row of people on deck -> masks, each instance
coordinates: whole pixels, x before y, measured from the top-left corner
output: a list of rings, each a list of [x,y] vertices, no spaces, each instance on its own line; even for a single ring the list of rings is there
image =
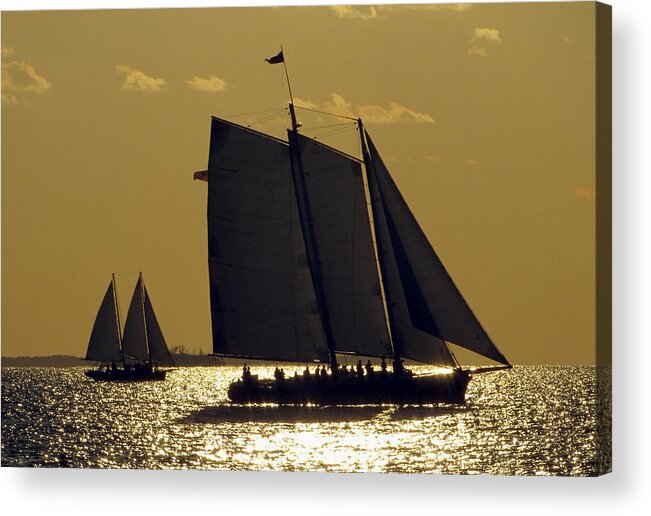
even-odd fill
[[[360,359],[355,366],[351,365],[349,369],[346,365],[338,365],[338,373],[345,375],[353,375],[359,377],[375,375],[375,370],[370,360],[367,360],[366,364],[362,366],[362,361]],[[394,373],[404,372],[404,368],[402,365],[402,361],[398,362],[394,361],[393,368]],[[380,367],[380,373],[384,375],[388,373],[386,360],[383,357]],[[316,375],[323,375],[327,374],[325,366],[317,366]],[[309,368],[306,368],[304,375],[309,375]]]
[[[139,374],[150,373],[158,370],[158,367],[154,368],[150,362],[138,362],[133,364],[127,363],[124,364],[124,373],[132,373]],[[108,363],[106,366],[102,365],[99,366],[99,371],[108,374],[117,374],[119,370],[115,362],[113,362],[109,367]]]
[[[367,360],[365,367],[362,365],[362,361],[359,359],[356,366],[351,365],[349,370],[345,365],[338,366],[338,373],[343,376],[356,376],[361,379],[365,375],[370,378],[376,373],[370,360]],[[302,375],[305,378],[313,377],[327,379],[329,375],[325,365],[318,365],[313,374],[307,365]],[[393,370],[394,374],[402,374],[406,371],[401,361],[393,361]],[[285,374],[284,369],[276,367],[274,373],[274,377],[276,381],[280,382],[285,379]],[[243,367],[242,377],[243,381],[247,382],[251,380],[251,376],[250,367],[245,363]],[[383,357],[380,366],[380,375],[388,375],[386,359]],[[294,374],[294,379],[299,377],[298,370]]]

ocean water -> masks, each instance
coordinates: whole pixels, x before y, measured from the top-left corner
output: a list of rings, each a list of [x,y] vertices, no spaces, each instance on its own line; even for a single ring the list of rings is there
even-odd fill
[[[129,383],[105,383],[92,381],[84,376],[84,368],[2,368],[2,411],[1,466],[42,467],[255,470],[527,475],[592,476],[604,471],[610,462],[609,425],[598,424],[609,412],[609,406],[596,403],[598,388],[609,391],[609,381],[598,381],[594,366],[517,366],[510,370],[477,375],[470,382],[465,406],[404,406],[318,407],[230,406],[226,396],[227,385],[240,374],[240,367],[179,368],[169,372],[165,382]],[[272,376],[273,368],[252,368],[263,376]]]

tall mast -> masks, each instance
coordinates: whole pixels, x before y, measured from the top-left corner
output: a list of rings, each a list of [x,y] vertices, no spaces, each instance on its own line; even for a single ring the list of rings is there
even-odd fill
[[[299,128],[296,118],[295,109],[293,102],[289,102],[289,110],[291,118],[292,127],[292,131],[295,135],[298,131],[298,127]]]
[[[305,182],[300,152],[296,143],[298,135],[299,124],[297,123],[290,82],[283,50],[281,45],[281,49],[290,98],[289,109],[292,125],[289,140],[292,173],[299,212],[299,217],[305,241],[308,260],[321,320],[328,348],[332,374],[336,374],[338,369],[334,336],[332,332],[323,281],[321,273],[319,255],[312,221],[311,210]]]
[[[292,173],[299,212],[300,221],[306,246],[306,251],[323,329],[328,347],[331,369],[334,375],[337,371],[337,363],[335,342],[331,327],[329,313],[327,305],[323,281],[321,273],[319,256],[314,229],[312,223],[311,209],[304,177],[300,153],[296,143],[297,131],[295,127],[290,133],[289,141]],[[293,113],[293,105],[290,104],[290,109]]]
[[[121,358],[122,358],[123,366],[126,370],[126,361],[122,341],[120,314],[115,277],[115,273],[112,273],[112,284],[114,300],[114,304],[116,313],[117,328],[118,340]]]
[[[400,367],[401,361],[401,352],[399,345],[393,337],[397,334],[394,321],[389,308],[391,301],[389,294],[384,287],[384,278],[386,275],[386,266],[379,247],[378,240],[378,234],[380,234],[379,221],[379,217],[372,199],[373,192],[370,191],[370,182],[367,176],[367,181],[369,185],[369,193],[371,196],[371,207],[373,218],[373,227],[375,235],[375,249],[377,253],[380,272],[380,280],[381,290],[384,295],[384,300],[386,304],[387,316],[389,324],[389,330],[390,340],[394,355],[394,367]],[[370,157],[361,118],[357,120],[359,130],[362,153],[367,175],[371,174],[375,174],[374,166]]]
[[[283,57],[283,64],[285,72],[288,88],[290,99],[289,108],[292,126],[292,131],[296,133],[298,130],[298,124],[296,118],[293,99],[292,91],[285,59],[284,56],[284,50],[281,44],[281,53]]]
[[[142,274],[143,273],[139,272],[140,298],[141,296],[141,307],[144,327],[145,339],[147,355],[151,364],[151,357],[149,345],[147,323],[144,302],[145,302],[144,289],[144,283],[142,279]]]

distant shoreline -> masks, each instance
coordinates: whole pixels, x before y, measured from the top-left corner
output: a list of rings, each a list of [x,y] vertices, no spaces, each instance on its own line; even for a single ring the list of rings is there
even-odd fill
[[[172,353],[175,365],[181,367],[206,367],[239,366],[246,362],[254,367],[262,367],[282,364],[294,366],[316,366],[316,363],[294,363],[290,364],[279,362],[230,358],[223,358],[210,355],[180,354]],[[73,367],[95,367],[99,362],[87,361],[80,357],[68,355],[51,355],[49,356],[36,356],[0,357],[0,365],[4,367],[56,367],[60,368]],[[515,364],[519,366],[586,366],[597,367],[596,364],[569,364]],[[463,367],[483,367],[489,364],[468,364]],[[405,365],[410,366],[426,364],[418,364],[406,359]],[[370,357],[358,357],[364,362]],[[372,359],[375,363],[378,359]]]
[[[3,367],[76,367],[83,366],[87,367],[94,366],[95,362],[91,361],[87,361],[79,357],[68,355],[53,355],[49,356],[36,356],[0,357],[0,365]],[[226,365],[223,359],[207,355],[172,354],[175,365],[184,367],[197,366],[222,366]]]

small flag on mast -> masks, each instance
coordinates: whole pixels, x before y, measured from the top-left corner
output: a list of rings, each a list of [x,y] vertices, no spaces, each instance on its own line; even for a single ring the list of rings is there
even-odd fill
[[[270,58],[264,60],[268,63],[271,64],[283,63],[284,61],[284,57],[282,49],[278,54]]]
[[[198,180],[208,182],[208,170],[201,170],[203,171],[198,171],[194,173],[193,178],[194,180]]]

